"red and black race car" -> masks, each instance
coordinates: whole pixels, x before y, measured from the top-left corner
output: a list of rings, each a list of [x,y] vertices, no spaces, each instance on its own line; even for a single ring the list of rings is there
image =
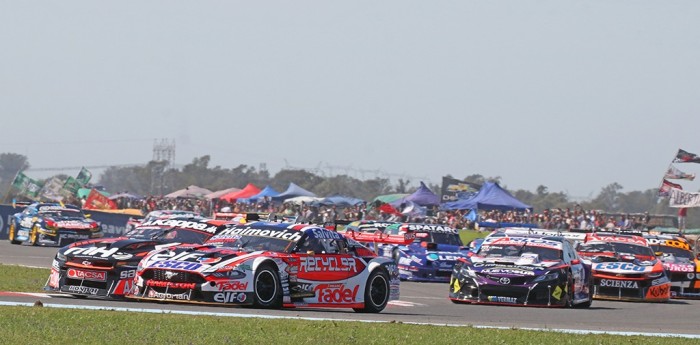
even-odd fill
[[[152,250],[184,243],[202,244],[222,228],[223,222],[204,218],[192,218],[188,216],[184,218],[156,219],[146,222],[127,233],[124,237],[76,242],[60,249],[53,260],[51,272],[44,290],[61,292],[80,297],[119,298],[131,289],[138,262]]]
[[[203,245],[192,245],[172,247],[152,252],[142,260],[136,273],[135,286],[126,297],[144,300],[149,300],[226,305],[251,305],[263,308],[298,307],[318,307],[351,308],[358,312],[381,312],[388,302],[399,298],[399,282],[396,264],[390,259],[379,257],[359,243],[336,232],[314,225],[262,222],[244,224],[231,224]]]

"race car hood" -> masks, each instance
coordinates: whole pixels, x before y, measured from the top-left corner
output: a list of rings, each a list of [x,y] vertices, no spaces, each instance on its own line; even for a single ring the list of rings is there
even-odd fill
[[[69,260],[73,259],[121,261],[137,261],[147,253],[155,248],[160,242],[151,240],[131,239],[124,237],[92,241],[83,241],[61,248],[58,252],[57,256]]]

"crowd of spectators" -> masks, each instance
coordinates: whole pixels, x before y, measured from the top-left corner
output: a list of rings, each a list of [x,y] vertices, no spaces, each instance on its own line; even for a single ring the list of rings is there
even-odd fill
[[[611,215],[601,211],[583,210],[578,204],[572,209],[547,209],[539,213],[515,211],[481,211],[477,214],[470,214],[470,210],[443,211],[437,207],[429,208],[425,214],[418,215],[402,214],[398,211],[386,212],[377,204],[364,203],[352,206],[342,207],[331,205],[296,203],[278,203],[266,197],[254,202],[229,202],[218,199],[167,198],[155,196],[149,196],[142,199],[119,198],[115,200],[119,208],[139,209],[144,214],[154,210],[174,209],[193,211],[206,216],[213,216],[215,212],[247,213],[251,212],[272,213],[295,219],[301,223],[325,223],[341,220],[349,221],[362,219],[401,222],[413,222],[443,224],[456,229],[479,229],[477,222],[506,223],[525,223],[539,228],[565,230],[576,229],[594,229],[607,228],[636,229],[645,227],[649,221],[649,214],[631,215],[627,214]]]

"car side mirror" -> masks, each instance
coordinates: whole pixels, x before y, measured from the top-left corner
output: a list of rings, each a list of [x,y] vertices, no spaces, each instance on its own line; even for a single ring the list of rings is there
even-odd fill
[[[654,252],[655,256],[659,257],[663,256],[663,252],[655,252],[655,254]]]
[[[582,262],[578,259],[574,259],[572,260],[571,261],[571,265],[577,265],[581,263]]]

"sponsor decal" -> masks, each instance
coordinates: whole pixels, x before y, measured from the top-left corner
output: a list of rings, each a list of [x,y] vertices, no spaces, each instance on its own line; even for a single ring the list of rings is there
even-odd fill
[[[616,262],[609,262],[607,263],[599,263],[594,266],[593,269],[598,270],[618,270],[627,271],[642,272],[646,269],[644,266],[640,266],[630,263],[624,262],[626,263]]]
[[[206,264],[213,264],[218,262],[221,261],[221,257],[212,257],[204,258],[206,257],[201,257],[197,259],[200,262]]]
[[[427,224],[411,224],[407,226],[407,230],[417,232],[436,232],[453,233],[457,234],[457,230],[451,228],[446,226],[441,225]]]
[[[199,258],[203,256],[203,253],[194,253],[186,251],[181,252],[177,253],[173,251],[165,251],[158,253],[154,254],[150,259],[152,261],[173,260],[184,261],[199,261]]]
[[[213,298],[215,302],[224,303],[241,303],[245,302],[246,298],[246,294],[244,293],[228,292],[222,292],[214,294]]]
[[[526,270],[506,268],[487,268],[482,270],[482,273],[504,275],[511,275],[530,276],[534,276],[535,272]],[[476,263],[474,266],[477,267]]]
[[[248,282],[234,281],[230,281],[232,282],[220,282],[216,284],[219,291],[243,291],[247,290],[248,286]]]
[[[204,266],[200,263],[192,262],[181,261],[169,260],[164,261],[158,261],[153,263],[149,265],[149,268],[164,268],[177,269],[187,271],[194,271]]]
[[[319,303],[351,303],[356,301],[357,293],[359,289],[359,285],[354,286],[354,288],[346,288],[344,284],[319,284],[313,290],[317,293]]]
[[[292,241],[297,241],[301,239],[302,233],[298,231],[290,230],[286,229],[282,230],[258,229],[245,227],[247,228],[238,228],[224,229],[221,233],[216,235],[212,240],[223,238],[228,238],[233,235],[242,236],[254,236],[263,237],[278,238],[287,240]]]
[[[125,280],[120,280],[118,281],[116,286],[113,291],[112,294],[119,295],[125,295],[130,293],[134,288],[134,286],[133,279],[123,279]]]
[[[343,237],[344,236],[338,233],[319,229],[312,229],[312,235],[311,237],[318,239],[342,239]]]
[[[489,296],[488,295],[487,300],[491,302],[504,303],[513,303],[511,304],[517,303],[517,299],[515,297],[497,296]]]
[[[91,228],[93,224],[79,221],[59,221],[56,223],[59,228],[74,229],[84,229]]]
[[[160,281],[148,280],[146,283],[147,286],[156,287],[163,287],[179,289],[194,289],[197,285],[194,283],[172,282],[164,281]]]
[[[556,300],[560,300],[563,290],[560,286],[556,286],[555,290],[553,291],[552,295]]]
[[[650,287],[647,292],[646,298],[652,298],[656,299],[661,298],[670,298],[670,284],[664,284],[666,285],[652,286]]]
[[[171,300],[190,300],[190,296],[191,292],[181,293],[182,294],[161,293],[153,290],[149,290],[148,295],[148,297],[153,298]]]
[[[37,209],[40,213],[47,212],[56,211],[60,211],[64,209],[63,207],[57,206],[41,206]]]
[[[216,232],[217,226],[210,225],[206,223],[202,222],[198,222],[182,220],[164,219],[158,219],[149,221],[142,224],[142,226],[165,226],[181,228],[186,229],[192,229],[207,232],[212,234]]]
[[[613,287],[631,289],[639,289],[638,282],[636,281],[613,280],[606,279],[601,279],[599,285],[602,287]]]
[[[411,265],[413,261],[409,258],[404,257],[400,257],[398,263],[401,265],[405,265],[409,266]]]
[[[106,272],[100,271],[92,271],[80,270],[71,268],[67,270],[67,275],[69,278],[85,280],[96,281],[106,281]]]
[[[94,256],[98,256],[103,258],[107,258],[118,252],[119,248],[95,247],[73,247],[67,249],[64,254],[67,255],[73,255]]]
[[[461,288],[461,284],[460,284],[458,279],[454,279],[453,289],[453,293],[455,293],[459,292]]]
[[[60,275],[58,270],[53,268],[52,267],[49,279],[48,286],[54,288],[58,288],[59,286]]]
[[[113,253],[112,257],[117,260],[127,260],[132,258],[133,256],[132,254],[119,252],[114,254]]]
[[[58,261],[54,259],[52,262],[52,268],[59,269],[60,267],[59,263]]]
[[[357,272],[356,262],[354,258],[344,257],[301,257],[300,268],[300,272]]]
[[[659,285],[664,284],[669,282],[669,279],[666,277],[661,277],[663,278],[659,278],[652,281],[651,284],[652,286],[657,285]],[[688,277],[692,279],[694,277]]]
[[[690,264],[683,264],[667,263],[663,263],[664,268],[670,271],[679,272],[695,272],[695,268],[694,265]]]
[[[691,249],[688,243],[681,241],[675,240],[663,239],[650,238],[646,240],[649,242],[648,243],[652,245],[658,245],[671,247],[680,248],[686,250],[691,250]]]
[[[99,289],[97,288],[88,287],[82,286],[72,286],[72,285],[67,287],[70,292],[73,292],[83,294],[97,295]]]

